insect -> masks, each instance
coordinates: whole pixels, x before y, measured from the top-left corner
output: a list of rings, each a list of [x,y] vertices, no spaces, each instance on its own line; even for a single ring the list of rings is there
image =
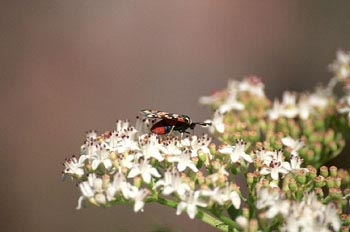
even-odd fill
[[[192,122],[191,118],[190,117],[186,115],[182,115],[155,110],[143,109],[145,110],[141,110],[141,112],[145,117],[150,118],[154,118],[161,119],[161,120],[157,122],[151,127],[151,131],[156,134],[161,135],[168,134],[172,132],[173,131],[177,131],[181,133],[190,133],[186,131],[189,128],[193,130],[194,129],[196,125],[206,126],[210,126],[211,124],[212,123],[198,122]]]

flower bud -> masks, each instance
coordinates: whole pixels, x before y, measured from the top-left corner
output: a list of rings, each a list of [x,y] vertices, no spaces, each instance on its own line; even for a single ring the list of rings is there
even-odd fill
[[[110,176],[108,174],[104,174],[102,177],[102,188],[105,189],[107,188],[110,182]]]
[[[119,163],[118,159],[114,159],[116,160],[113,160],[113,167],[118,168],[119,167]]]
[[[335,186],[338,188],[342,187],[341,186],[342,181],[340,177],[336,177],[334,178],[335,182]]]
[[[247,231],[252,232],[257,232],[258,230],[258,224],[257,220],[253,218],[254,219],[250,219],[249,224],[249,230]]]
[[[106,202],[106,198],[105,195],[101,193],[97,193],[95,196],[96,203],[100,205],[105,205],[107,201]]]
[[[109,158],[113,161],[117,159],[117,156],[115,152],[113,151],[109,153]]]
[[[198,151],[198,156],[199,160],[203,162],[203,163],[206,162],[207,154],[205,154],[201,149],[199,150]]]
[[[296,179],[299,184],[305,184],[306,182],[306,172],[303,170],[299,170],[297,173]]]
[[[317,176],[317,172],[316,168],[312,167],[314,166],[308,165],[307,168],[309,172],[308,171],[308,176],[312,179],[313,179]]]
[[[133,178],[133,185],[137,187],[138,188],[140,188],[142,183],[142,181],[141,177],[137,176]]]
[[[248,185],[250,185],[254,183],[254,174],[252,173],[247,173],[247,181]]]
[[[334,137],[335,135],[334,130],[329,129],[325,134],[324,141],[327,145],[330,141],[331,142],[334,141]]]
[[[334,178],[329,176],[329,178],[328,176],[325,180],[328,188],[334,188],[335,187],[335,183]]]
[[[323,176],[318,176],[314,178],[314,183],[315,187],[323,187],[325,185],[324,178]]]
[[[329,168],[330,174],[330,176],[335,177],[337,176],[337,167],[336,166],[332,166]]]
[[[216,148],[216,144],[212,143],[209,145],[209,149],[211,153],[212,154],[217,154]]]
[[[245,218],[249,218],[249,209],[245,207],[242,209],[242,214]]]
[[[292,178],[289,180],[289,189],[292,191],[296,191],[297,189],[297,187],[296,180]]]
[[[320,169],[320,173],[323,177],[327,177],[329,175],[328,168],[326,166],[322,166]]]
[[[305,159],[306,162],[310,162],[314,161],[315,157],[315,151],[311,150],[307,150],[306,152]],[[316,154],[318,154],[317,151]]]

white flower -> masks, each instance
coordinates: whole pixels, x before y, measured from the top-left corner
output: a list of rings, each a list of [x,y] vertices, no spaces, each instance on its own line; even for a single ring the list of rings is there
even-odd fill
[[[95,141],[88,141],[88,140],[84,142],[84,143],[81,147],[80,151],[81,155],[85,155],[88,159],[91,159],[93,155],[94,156],[98,149],[100,149],[100,145]]]
[[[329,100],[325,92],[325,90],[321,89],[319,89],[318,92],[312,94],[308,96],[308,102],[312,107],[316,107],[322,109],[323,109],[329,104]]]
[[[199,103],[203,105],[212,105],[216,104],[220,102],[222,98],[223,97],[222,92],[216,91],[218,92],[214,92],[211,96],[203,96],[199,98]]]
[[[276,99],[273,103],[273,105],[272,109],[268,110],[268,116],[270,120],[276,120],[282,115],[283,109],[283,105],[277,100]]]
[[[230,201],[234,207],[234,208],[239,209],[241,204],[241,199],[238,193],[234,190],[233,190],[229,184],[225,184],[227,185],[224,187],[217,187],[212,190],[202,190],[202,194],[205,196],[208,196],[214,201],[221,205],[223,205],[228,201]]]
[[[196,138],[198,137],[194,135],[195,136],[189,137],[184,138],[186,139],[181,140],[181,144],[188,149],[191,150],[191,156],[193,157],[197,157],[197,154],[200,149],[203,153],[208,154],[210,159],[212,158],[212,156],[208,147],[211,141],[211,138],[208,137],[208,135],[204,135],[200,138]]]
[[[301,164],[303,163],[303,159],[297,155],[291,155],[290,162],[291,166],[290,164],[290,170],[305,170],[303,171],[308,172],[310,171],[306,168],[301,168]]]
[[[130,178],[132,178],[141,174],[142,178],[146,184],[151,182],[151,178],[152,176],[157,177],[161,177],[156,168],[152,167],[148,162],[148,160],[144,160],[139,163],[135,163],[131,169],[127,177]]]
[[[248,219],[245,217],[240,215],[240,217],[239,215],[236,219],[237,224],[243,229],[248,229],[249,228],[248,225],[249,225],[248,223]],[[247,230],[243,230],[245,231]]]
[[[191,169],[192,171],[197,172],[199,171],[191,159],[191,151],[187,150],[183,151],[180,155],[174,156],[168,158],[168,162],[178,162],[177,167],[177,168],[180,172],[184,171],[187,167]]]
[[[170,138],[163,142],[163,146],[160,147],[160,150],[163,154],[168,155],[177,155],[181,154],[182,150],[181,152],[182,145],[180,141],[177,138],[173,137],[175,138]]]
[[[149,190],[144,188],[145,189],[138,190],[136,193],[134,198],[133,198],[135,202],[134,205],[134,212],[138,212],[139,211],[143,212],[144,211],[143,207],[144,208],[145,203],[144,201],[146,197],[150,194],[150,192]]]
[[[239,83],[238,86],[239,91],[244,92],[248,92],[252,95],[258,96],[259,97],[263,97],[265,96],[264,89],[264,85],[260,79],[261,78],[259,78],[255,76],[249,76],[245,78],[244,79],[244,80]]]
[[[112,162],[109,157],[109,152],[105,147],[99,146],[99,147],[95,152],[94,154],[91,154],[92,164],[92,169],[95,170],[96,170],[101,163],[102,163],[107,170],[111,168],[112,166]]]
[[[278,180],[279,178],[279,173],[284,174],[288,173],[290,169],[290,164],[287,162],[283,162],[282,157],[283,159],[283,154],[281,150],[278,150],[268,166],[262,166],[264,167],[260,170],[260,174],[263,175],[265,175],[270,174],[272,179],[274,180]]]
[[[330,69],[334,72],[337,79],[341,81],[345,79],[350,77],[350,52],[346,52],[339,50],[336,55],[337,57],[335,61],[330,65]]]
[[[314,113],[314,109],[311,105],[307,100],[308,99],[301,98],[298,104],[299,117],[303,120],[304,120],[308,119],[311,113]]]
[[[79,157],[79,160],[74,156],[71,158],[65,160],[64,165],[66,167],[64,171],[65,174],[69,174],[77,176],[79,178],[84,175],[84,163],[87,158],[85,155],[83,155]]]
[[[141,136],[145,134],[147,134],[151,131],[150,130],[152,124],[151,119],[147,118],[143,118],[137,117],[136,120],[135,127],[139,134],[139,136]]]
[[[86,134],[86,140],[89,141],[93,141],[97,138],[97,134],[96,130],[90,130],[92,131],[88,131]]]
[[[342,114],[348,113],[348,117],[350,120],[350,95],[346,96],[340,100],[340,104],[342,107],[338,109],[338,112]]]
[[[105,199],[103,193],[102,183],[102,179],[101,178],[97,178],[95,174],[90,174],[87,181],[82,182],[79,184],[79,188],[82,194],[83,195],[79,198],[78,203],[77,209],[81,209],[82,205],[82,201],[85,199],[89,199],[91,203],[99,204],[103,204],[105,203]],[[95,196],[96,195],[99,197],[95,198]],[[103,195],[101,198],[101,194]]]
[[[309,194],[306,194],[300,203],[296,201],[292,202],[290,209],[286,215],[285,213],[285,224],[281,231],[320,231],[324,232],[329,231],[328,229],[329,225],[332,225],[335,231],[339,231],[341,225],[337,210],[332,204],[325,205],[318,201],[315,195],[313,193]]]
[[[218,182],[216,181],[220,181],[227,180],[227,179],[229,176],[229,174],[226,169],[226,165],[221,165],[219,162],[218,165],[219,166],[217,170],[212,174],[207,176],[207,178],[211,180],[211,182],[215,184],[216,183]]]
[[[211,123],[211,126],[209,126],[209,132],[213,134],[216,130],[219,133],[223,133],[225,130],[225,125],[223,121],[223,113],[222,115],[219,111],[215,111],[212,120],[206,120],[205,123]]]
[[[234,163],[235,163],[242,160],[243,159],[248,162],[250,163],[253,162],[253,158],[244,152],[246,144],[243,140],[237,140],[236,145],[234,146],[225,146],[217,151],[221,152],[219,153],[231,155],[230,156],[231,162]]]
[[[130,122],[128,121],[130,120],[117,120],[116,123],[116,131],[120,133],[126,132],[129,127]]]
[[[261,188],[257,193],[257,198],[256,205],[257,209],[261,209],[273,206],[276,202],[280,201],[283,197],[284,196],[280,194],[277,189],[275,189]]]
[[[297,96],[295,93],[293,93],[287,91],[283,93],[282,103],[281,103],[277,100],[275,100],[273,104],[273,108],[268,111],[268,115],[270,120],[275,120],[279,118],[280,117],[293,118],[297,117],[299,113],[299,109],[296,104],[296,100]]]
[[[136,139],[137,132],[135,128],[131,127],[129,127],[122,133],[121,133],[114,131],[110,137],[109,140],[109,148],[111,151],[115,151],[118,153],[123,153],[131,151],[136,151],[140,150],[137,138]]]
[[[240,102],[237,99],[238,90],[237,87],[231,87],[234,85],[229,82],[228,91],[228,95],[223,103],[219,106],[218,111],[222,114],[226,113],[232,110],[237,110],[239,111],[244,109],[244,105]],[[231,83],[234,83],[232,80]]]
[[[291,154],[294,155],[298,155],[298,151],[305,145],[303,141],[299,140],[295,140],[292,138],[288,136],[281,139],[283,145],[284,145],[291,148],[292,149]]]
[[[180,195],[181,201],[177,206],[177,209],[176,214],[179,215],[185,210],[190,218],[193,219],[194,219],[197,213],[197,206],[204,207],[208,206],[207,205],[204,201],[200,200],[199,197],[200,191],[189,191],[182,195]]]
[[[163,155],[160,152],[161,150],[164,146],[163,145],[159,143],[159,138],[157,135],[153,134],[150,136],[149,136],[147,140],[143,142],[141,142],[141,151],[136,154],[137,159],[138,158],[143,157],[146,159],[154,158],[158,160],[159,161],[163,161],[164,159]]]
[[[137,191],[137,188],[126,181],[125,175],[120,171],[118,171],[114,176],[113,182],[109,184],[106,190],[106,194],[108,202],[109,201],[111,201],[115,199],[115,194],[119,192],[122,192],[123,196],[127,199],[128,199],[134,195],[135,189],[135,187]]]
[[[268,165],[269,165],[275,155],[275,152],[270,151],[266,151],[264,147],[260,147],[262,148],[259,148],[254,152],[257,158],[259,158],[262,162],[263,164]]]
[[[180,173],[175,170],[171,171],[166,171],[164,174],[164,178],[157,181],[158,182],[154,185],[154,189],[159,188],[157,187],[163,186],[163,189],[162,194],[167,195],[169,195],[175,192],[179,195],[183,195],[186,191],[190,191],[190,186],[186,183],[181,181],[181,178],[179,174]]]

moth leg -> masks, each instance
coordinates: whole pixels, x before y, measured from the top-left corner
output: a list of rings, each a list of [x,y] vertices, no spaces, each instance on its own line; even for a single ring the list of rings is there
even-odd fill
[[[175,127],[176,126],[172,126],[170,132],[167,134],[170,135],[172,133]]]

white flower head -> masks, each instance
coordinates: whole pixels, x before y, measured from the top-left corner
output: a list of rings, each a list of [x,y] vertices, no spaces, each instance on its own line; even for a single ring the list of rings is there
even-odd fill
[[[154,189],[158,188],[159,187],[163,187],[162,194],[165,195],[169,195],[175,192],[179,195],[181,196],[182,195],[186,192],[191,190],[189,184],[185,183],[187,182],[182,181],[179,172],[175,169],[171,170],[173,171],[169,171],[169,170],[164,173],[164,178],[157,181],[158,182],[154,185]]]
[[[254,161],[253,160],[251,156],[245,153],[245,151],[246,141],[245,143],[242,139],[236,141],[236,145],[234,146],[228,146],[228,145],[221,148],[218,151],[223,154],[227,154],[230,155],[231,162],[234,163],[235,163],[239,161],[244,160],[250,163]]]
[[[177,166],[178,171],[182,172],[183,171],[187,168],[189,168],[194,172],[198,172],[198,170],[196,166],[193,162],[191,158],[191,156],[192,152],[189,150],[184,150],[180,155],[172,156],[168,158],[168,162],[176,162],[178,163]]]
[[[161,153],[161,149],[165,148],[164,147],[164,145],[159,142],[159,137],[155,134],[152,134],[146,138],[145,141],[140,141],[141,147],[141,151],[136,154],[137,158],[144,157],[144,159],[148,159],[153,158],[157,159],[159,161],[163,161],[164,159],[163,155]]]
[[[135,202],[134,205],[134,212],[139,212],[139,211],[143,212],[144,211],[145,199],[150,193],[151,192],[147,189],[145,188],[137,191],[134,198],[133,198]]]
[[[209,126],[209,132],[213,134],[216,130],[219,133],[223,133],[225,130],[225,125],[223,120],[224,116],[219,111],[215,111],[213,115],[213,119],[211,120],[207,120],[203,123],[211,123],[211,126]]]
[[[334,72],[336,78],[340,81],[342,81],[350,77],[350,52],[347,52],[339,50],[336,55],[337,56],[335,61],[329,66],[330,70]]]
[[[116,131],[120,133],[122,133],[127,132],[127,128],[128,129],[130,124],[129,120],[117,120],[116,123]]]
[[[263,97],[265,96],[264,89],[264,85],[260,78],[259,78],[256,76],[247,76],[249,77],[245,77],[238,85],[238,87],[239,91],[244,92],[249,92],[249,94],[254,95],[259,97]]]
[[[158,178],[161,177],[156,168],[155,168],[150,165],[148,160],[141,160],[141,162],[139,163],[135,163],[132,167],[127,177],[130,178],[132,178],[141,174],[142,178],[145,183],[150,183],[153,176]]]
[[[83,195],[79,198],[78,203],[77,209],[81,209],[82,207],[82,203],[84,199],[88,199],[96,204],[103,204],[106,202],[105,197],[103,194],[102,179],[97,177],[95,174],[90,174],[87,181],[82,182],[79,184],[79,188],[82,194]],[[95,197],[98,193],[98,197],[96,199]]]
[[[98,146],[98,147],[94,154],[91,154],[92,165],[92,169],[95,170],[97,169],[100,164],[103,164],[106,169],[109,170],[112,166],[112,162],[109,157],[109,155],[110,151],[105,148],[107,147],[102,146]]]
[[[281,104],[278,100],[274,101],[272,109],[268,110],[268,115],[270,120],[275,120],[281,117],[292,118],[296,118],[299,114],[299,109],[296,103],[297,96],[296,93],[294,93],[286,91],[283,95],[282,102]]]
[[[193,157],[197,157],[197,154],[200,149],[203,153],[208,154],[208,155],[211,160],[212,156],[211,153],[208,147],[211,142],[211,137],[210,139],[206,134],[199,138],[198,137],[194,135],[190,137],[189,136],[181,140],[181,142],[182,146],[191,151],[191,156]]]
[[[84,163],[87,158],[85,155],[83,155],[79,157],[79,160],[74,156],[71,158],[66,159],[64,163],[65,169],[63,172],[64,174],[68,174],[76,176],[79,178],[83,176],[84,174],[84,168],[85,164]]]
[[[137,188],[126,181],[126,177],[120,170],[114,175],[113,180],[108,186],[106,190],[106,192],[107,200],[110,201],[114,200],[115,198],[116,193],[121,192],[125,199],[129,199],[129,198],[134,196],[135,188],[137,191]]]
[[[241,111],[242,110],[245,108],[243,104],[237,100],[238,88],[238,82],[233,80],[229,80],[227,91],[227,95],[228,94],[224,102],[219,106],[218,111],[222,114],[229,112],[233,110]]]
[[[222,205],[229,201],[235,207],[233,208],[239,209],[241,204],[241,199],[239,195],[236,190],[232,189],[231,185],[230,185],[227,183],[225,187],[217,187],[213,189],[207,190],[202,190],[202,194],[205,196],[211,197],[210,198],[210,199],[219,204]]]
[[[179,215],[185,210],[190,218],[193,219],[194,219],[197,213],[197,206],[204,207],[208,206],[207,205],[207,203],[200,199],[200,191],[189,191],[184,194],[180,196],[181,200],[181,202],[177,205],[177,209],[176,214]]]
[[[298,151],[302,148],[304,147],[305,143],[301,140],[296,140],[292,138],[289,136],[282,138],[282,144],[292,149],[291,154],[294,155],[298,155]]]
[[[288,162],[284,162],[283,159],[283,152],[282,150],[278,150],[277,152],[276,150],[275,156],[270,162],[268,166],[267,165],[263,166],[259,173],[262,175],[266,175],[270,174],[272,179],[275,180],[279,180],[279,173],[283,174],[287,174],[288,173],[290,169],[290,165]]]
[[[337,210],[332,203],[327,205],[322,204],[316,197],[313,193],[309,194],[305,194],[303,199],[299,202],[295,201],[292,202],[290,209],[285,215],[285,224],[281,231],[320,231],[324,232],[329,231],[329,225],[332,225],[335,231],[339,231],[341,225]]]
[[[169,138],[161,143],[164,145],[160,147],[160,151],[165,155],[177,155],[181,154],[183,146],[179,140],[175,137],[171,138]]]
[[[284,200],[284,195],[276,188],[272,189],[264,188],[263,188],[258,191],[258,199],[256,203],[256,207],[259,209],[265,209],[266,211],[266,217],[269,218],[273,218],[278,214],[286,215],[288,213],[290,206],[290,204],[288,200]]]
[[[223,96],[223,91],[218,91],[214,92],[211,96],[203,96],[199,98],[199,103],[203,105],[213,105],[217,104],[222,100]]]
[[[269,165],[275,155],[275,152],[269,151],[264,149],[266,148],[263,147],[261,147],[257,149],[254,153],[256,157],[256,158],[260,159],[263,164],[268,165]]]
[[[306,172],[308,172],[310,171],[306,168],[301,168],[301,164],[302,164],[304,160],[299,156],[297,155],[293,155],[292,153],[290,160],[290,170],[296,170],[294,171],[303,170]]]

